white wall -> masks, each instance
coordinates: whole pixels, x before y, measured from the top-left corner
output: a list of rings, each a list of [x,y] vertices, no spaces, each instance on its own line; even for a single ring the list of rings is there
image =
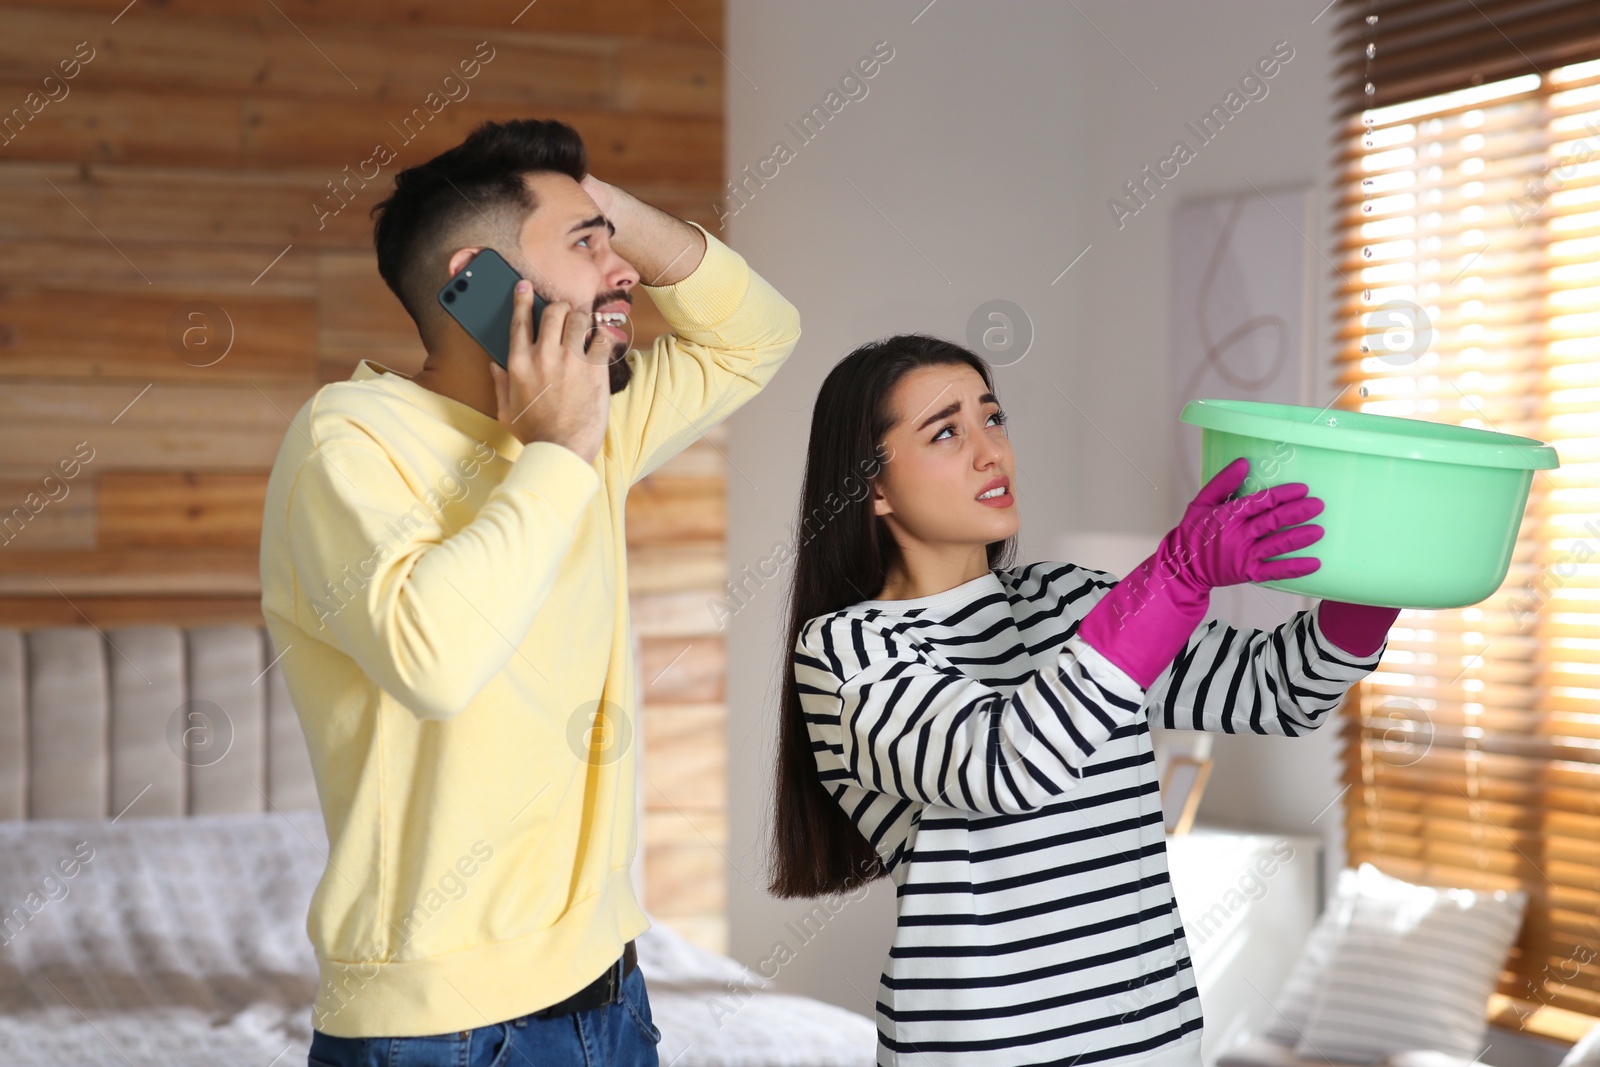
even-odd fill
[[[918,329],[966,342],[969,316],[986,300],[1007,299],[1025,311],[1035,335],[1027,357],[997,371],[999,396],[1012,417],[1024,560],[1054,558],[1085,533],[1144,534],[1151,550],[1185,503],[1160,491],[1172,428],[1167,419],[1167,214],[1184,198],[1311,183],[1318,222],[1304,237],[1327,252],[1333,11],[1317,17],[1326,0],[1177,2],[888,0],[728,0],[728,178],[752,174],[781,139],[794,153],[742,206],[729,200],[724,235],[801,310],[804,334],[786,369],[730,425],[729,572],[767,556],[793,523],[812,402],[824,374],[856,344],[887,334]],[[794,955],[778,968],[778,985],[870,1014],[895,912],[891,883],[800,930],[818,902],[776,900],[763,891],[775,743],[777,678],[788,662],[778,646],[785,572],[729,623],[730,952],[751,967],[771,958],[780,940]],[[1330,729],[1308,738],[1215,737],[1215,769],[1199,817],[1228,825],[1329,836],[1329,880],[1343,861],[1336,788],[1338,739]],[[1106,203],[1191,134],[1184,126],[1218,103],[1282,40],[1294,55],[1230,123],[1119,229]],[[790,128],[884,40],[894,54],[809,144]],[[1327,310],[1332,271],[1317,254],[1314,397],[1332,399]],[[1555,1063],[1559,1056],[1500,1034],[1489,1063]]]

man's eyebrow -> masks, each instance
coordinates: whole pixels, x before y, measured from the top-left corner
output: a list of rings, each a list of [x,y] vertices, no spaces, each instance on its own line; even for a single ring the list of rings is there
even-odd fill
[[[610,236],[615,236],[615,226],[602,214],[580,221],[569,230],[569,235],[574,234],[586,229],[598,228],[603,225],[608,228]]]
[[[920,431],[933,423],[958,413],[961,409],[962,403],[957,399],[919,424],[916,429]],[[994,394],[986,392],[979,397],[980,404],[993,403],[999,404]]]

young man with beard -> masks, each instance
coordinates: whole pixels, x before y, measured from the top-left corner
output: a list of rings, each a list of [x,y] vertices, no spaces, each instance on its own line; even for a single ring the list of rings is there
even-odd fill
[[[649,927],[629,878],[635,842],[636,689],[629,634],[623,519],[627,489],[761,391],[800,337],[797,310],[719,239],[590,176],[581,138],[561,122],[525,120],[481,125],[463,144],[397,175],[393,194],[373,210],[379,271],[416,322],[428,358],[411,377],[364,359],[349,380],[325,386],[297,412],[269,479],[261,553],[264,613],[308,742],[329,841],[328,865],[311,901],[307,929],[321,969],[309,1063],[329,1067],[389,1064],[657,1064],[654,1027],[632,939]],[[435,294],[486,246],[498,250],[549,304],[530,343],[533,292],[517,292],[507,372],[441,308]],[[631,352],[626,327],[637,284],[648,291],[674,332]]]

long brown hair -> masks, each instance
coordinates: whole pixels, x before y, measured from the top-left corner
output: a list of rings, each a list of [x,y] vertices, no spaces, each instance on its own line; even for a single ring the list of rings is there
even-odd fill
[[[814,896],[847,891],[887,874],[880,858],[820,780],[799,698],[791,658],[804,622],[876,596],[901,552],[888,527],[873,511],[867,485],[893,456],[884,457],[884,440],[894,421],[889,399],[904,374],[924,366],[964,363],[974,368],[992,393],[993,381],[989,365],[972,351],[940,338],[914,332],[861,345],[838,363],[825,378],[814,404],[798,520],[794,533],[796,557],[787,596],[778,760],[775,779],[773,849],[769,891],[779,897]],[[1014,537],[986,545],[990,569],[1009,567],[1016,547]]]

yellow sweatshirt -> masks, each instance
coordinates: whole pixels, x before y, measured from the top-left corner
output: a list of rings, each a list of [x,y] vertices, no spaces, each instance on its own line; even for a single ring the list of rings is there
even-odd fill
[[[673,286],[644,287],[674,331],[629,354],[633,381],[612,398],[604,444],[592,465],[560,444],[520,442],[496,420],[366,359],[348,380],[323,386],[296,414],[268,480],[260,558],[265,618],[308,743],[329,844],[328,865],[311,899],[307,929],[322,971],[313,1025],[334,1037],[411,1036],[460,1031],[513,1018],[562,1000],[599,975],[649,923],[633,893],[629,869],[636,850],[635,781],[639,734],[627,595],[623,506],[628,488],[760,392],[791,352],[800,334],[798,312],[731,249],[706,232],[707,251],[694,272]]]

